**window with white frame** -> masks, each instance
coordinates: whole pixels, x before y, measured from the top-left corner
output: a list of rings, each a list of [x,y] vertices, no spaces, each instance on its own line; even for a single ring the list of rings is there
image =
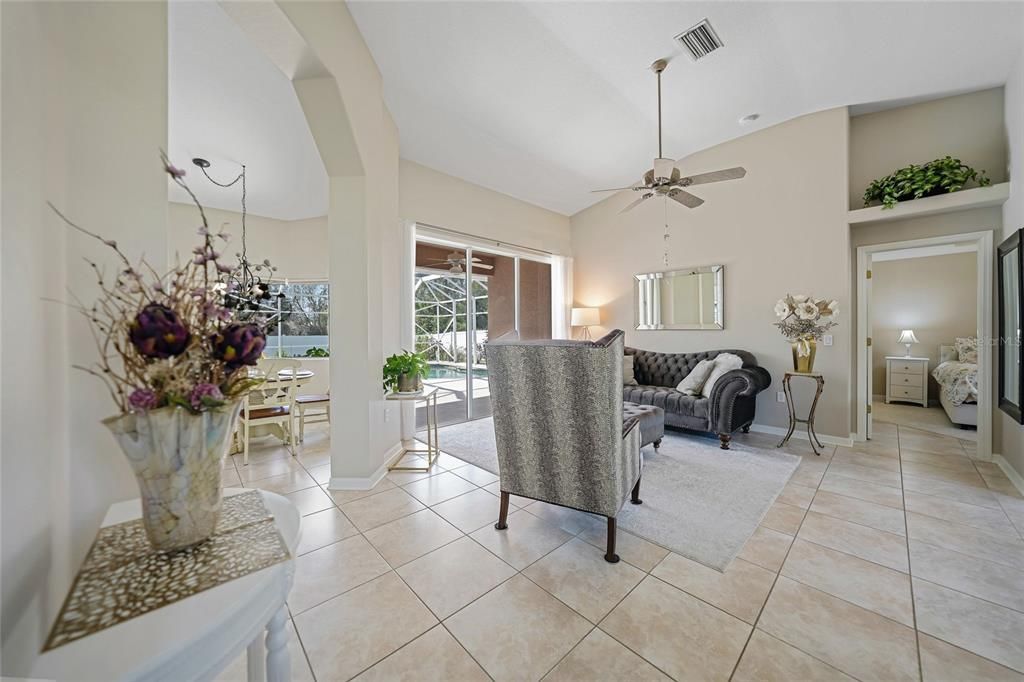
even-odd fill
[[[279,314],[267,330],[267,355],[279,357],[327,357],[329,353],[329,285],[326,281],[290,282],[280,287],[281,296],[276,297]]]

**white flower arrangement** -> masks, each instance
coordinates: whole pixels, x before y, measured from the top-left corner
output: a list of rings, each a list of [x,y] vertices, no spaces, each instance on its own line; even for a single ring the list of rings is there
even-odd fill
[[[805,295],[788,295],[775,304],[774,311],[779,321],[774,323],[788,340],[798,344],[800,355],[810,355],[809,341],[816,341],[837,324],[836,319],[839,314],[839,305],[836,300],[818,299]]]

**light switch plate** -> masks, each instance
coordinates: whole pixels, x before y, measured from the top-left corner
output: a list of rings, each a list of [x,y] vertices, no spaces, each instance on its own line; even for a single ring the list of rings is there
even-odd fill
[[[777,402],[781,403],[785,403],[785,393],[782,391],[778,391],[777,394]]]
[[[832,346],[833,344],[833,335],[829,334],[827,334],[823,336],[823,342],[824,346]]]

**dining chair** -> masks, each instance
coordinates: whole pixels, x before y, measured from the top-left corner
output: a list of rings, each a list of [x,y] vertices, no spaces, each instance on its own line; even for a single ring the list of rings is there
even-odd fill
[[[318,423],[330,422],[330,397],[329,390],[327,394],[299,395],[296,399],[296,406],[298,413],[298,439],[300,443],[304,441],[304,430],[307,423],[313,424]],[[306,413],[309,408],[316,411],[308,418]]]
[[[294,456],[297,443],[297,435],[294,423],[296,408],[297,371],[301,366],[300,361],[292,359],[270,359],[263,358],[257,362],[257,374],[265,378],[264,382],[253,388],[245,398],[240,416],[243,446],[243,466],[248,464],[250,428],[262,426],[277,426],[286,445]],[[292,371],[282,376],[280,370],[291,369]]]

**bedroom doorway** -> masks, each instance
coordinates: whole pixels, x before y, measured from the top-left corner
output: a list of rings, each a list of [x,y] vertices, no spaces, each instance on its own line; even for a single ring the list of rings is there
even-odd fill
[[[857,247],[857,440],[871,439],[875,420],[977,443],[978,456],[985,458],[991,455],[991,383],[993,355],[991,351],[992,299],[992,235],[987,231]]]

